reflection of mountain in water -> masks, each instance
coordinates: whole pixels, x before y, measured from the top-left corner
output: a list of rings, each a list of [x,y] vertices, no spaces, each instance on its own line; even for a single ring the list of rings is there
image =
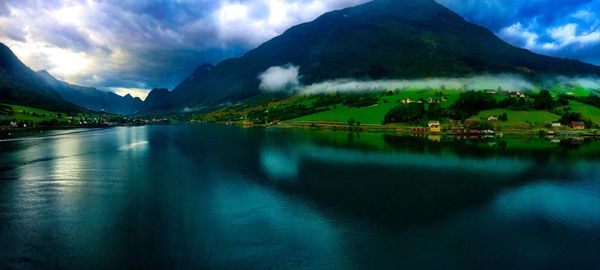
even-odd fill
[[[269,181],[282,190],[304,195],[327,208],[333,208],[338,212],[362,217],[395,226],[432,221],[490,200],[505,189],[541,180],[564,179],[574,179],[574,167],[581,167],[586,161],[556,159],[548,153],[555,151],[559,155],[564,149],[539,151],[511,149],[501,146],[496,149],[469,144],[452,142],[430,142],[414,138],[383,136],[384,141],[393,147],[387,151],[359,148],[337,143],[327,143],[321,138],[317,143],[309,142],[280,144],[266,143],[260,150],[259,162]]]

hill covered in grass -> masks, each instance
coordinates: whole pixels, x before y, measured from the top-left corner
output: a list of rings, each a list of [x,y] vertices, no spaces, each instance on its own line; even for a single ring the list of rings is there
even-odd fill
[[[397,126],[416,127],[428,127],[428,121],[435,120],[440,122],[444,128],[450,128],[457,123],[462,127],[466,123],[477,123],[474,128],[501,130],[505,129],[516,130],[531,130],[537,128],[549,128],[553,122],[560,122],[566,127],[573,121],[584,121],[588,129],[598,128],[600,124],[600,109],[595,103],[597,99],[595,95],[579,96],[562,94],[565,90],[549,92],[545,90],[524,92],[491,90],[479,91],[417,89],[406,89],[394,91],[346,94],[342,93],[326,94],[300,95],[278,101],[235,105],[209,113],[196,116],[195,120],[229,122],[248,124],[271,125],[281,123],[292,125],[310,125],[317,124],[335,126],[350,126],[355,127],[376,126],[392,128]],[[394,112],[403,107],[402,114],[395,118]]]

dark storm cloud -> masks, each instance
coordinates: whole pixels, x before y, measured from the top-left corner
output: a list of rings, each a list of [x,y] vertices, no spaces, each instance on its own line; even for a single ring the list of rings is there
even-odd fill
[[[63,48],[70,48],[77,51],[88,51],[94,49],[95,45],[91,42],[87,34],[81,31],[75,27],[70,27],[62,25],[52,25],[47,27],[42,31],[32,31],[32,33],[41,37],[45,39],[49,43],[58,47]]]

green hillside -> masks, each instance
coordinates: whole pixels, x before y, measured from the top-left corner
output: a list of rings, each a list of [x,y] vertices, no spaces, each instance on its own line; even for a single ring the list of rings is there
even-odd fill
[[[491,123],[506,128],[518,128],[543,127],[552,122],[559,120],[560,116],[547,111],[540,110],[532,111],[516,111],[505,109],[494,109],[480,112],[478,115],[470,118],[472,120],[476,120],[487,121],[490,116],[495,116],[497,117],[505,113],[508,117],[506,121],[489,121]]]
[[[571,107],[571,111],[579,113],[585,118],[589,119],[597,125],[600,125],[600,109],[596,107],[578,102],[576,101],[570,101],[569,105],[567,107]]]
[[[81,120],[86,120],[99,119],[106,116],[106,114],[102,114],[89,111],[85,112],[74,113],[58,112],[37,108],[19,105],[9,104],[4,104],[0,103],[0,126],[10,126],[11,122],[17,122],[21,128],[25,124],[29,127],[41,125],[48,125],[52,126],[60,124],[60,125],[77,124]]]
[[[440,91],[432,90],[421,90],[412,89],[399,91],[394,94],[380,97],[378,103],[375,105],[359,108],[352,108],[338,104],[331,110],[305,116],[290,120],[287,122],[320,121],[332,121],[345,123],[352,118],[358,121],[362,124],[382,124],[385,114],[391,109],[400,103],[401,100],[409,98],[412,100],[425,100],[436,97]],[[447,101],[441,103],[441,106],[448,107],[454,103],[457,99],[460,91],[456,90],[444,90],[443,93]]]

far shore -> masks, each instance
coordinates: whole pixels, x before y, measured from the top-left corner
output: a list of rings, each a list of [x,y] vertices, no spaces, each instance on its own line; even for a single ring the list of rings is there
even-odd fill
[[[556,130],[544,128],[529,128],[525,129],[509,128],[505,128],[496,131],[451,127],[443,127],[440,132],[432,132],[426,127],[403,125],[388,125],[366,124],[351,126],[345,123],[332,121],[305,121],[303,122],[280,122],[268,124],[257,124],[245,122],[212,122],[224,125],[233,125],[245,128],[269,128],[323,130],[335,131],[358,132],[385,133],[403,135],[428,135],[451,136],[459,136],[475,138],[480,137],[501,137],[505,135],[537,136],[574,137],[600,137],[600,133],[594,129],[578,130],[566,129]],[[101,129],[115,127],[145,126],[150,124],[139,125],[125,124],[118,124],[116,125],[93,125],[71,126],[40,127],[26,128],[18,128],[0,127],[0,139],[7,139],[16,138],[39,134],[49,131],[83,129]],[[194,121],[188,123],[199,123]]]
[[[307,121],[303,122],[280,122],[272,124],[258,124],[243,122],[215,122],[220,124],[235,125],[247,128],[287,128],[310,129],[358,132],[368,132],[391,133],[402,135],[434,135],[457,136],[484,137],[510,135],[515,135],[536,136],[541,135],[563,137],[600,137],[600,133],[595,130],[590,129],[582,130],[562,129],[558,130],[543,128],[529,128],[525,129],[513,128],[504,128],[501,130],[487,130],[464,128],[457,128],[443,127],[440,132],[431,132],[428,128],[419,126],[399,125],[388,125],[366,124],[351,126],[345,123],[332,121]],[[458,134],[457,131],[463,131]]]

